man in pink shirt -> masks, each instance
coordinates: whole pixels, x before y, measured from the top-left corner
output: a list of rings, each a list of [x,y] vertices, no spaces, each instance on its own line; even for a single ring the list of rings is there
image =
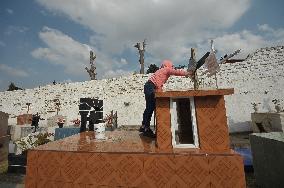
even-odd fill
[[[153,112],[155,108],[155,92],[160,91],[162,91],[163,84],[166,83],[166,82],[171,75],[180,76],[187,76],[187,77],[192,75],[192,72],[187,72],[183,70],[175,70],[173,66],[173,63],[169,60],[164,60],[160,69],[155,72],[145,84],[144,87],[144,91],[146,103],[146,108],[143,114],[143,118],[142,125],[138,131],[143,132],[143,135],[148,137],[155,138],[155,134],[153,132],[150,128],[150,123]]]

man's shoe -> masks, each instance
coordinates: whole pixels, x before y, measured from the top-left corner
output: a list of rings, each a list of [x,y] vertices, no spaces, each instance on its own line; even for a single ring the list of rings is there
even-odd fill
[[[142,126],[139,128],[139,132],[144,132],[145,129],[144,126]]]
[[[143,132],[143,136],[151,138],[156,138],[156,136],[151,129],[147,129],[147,130]]]

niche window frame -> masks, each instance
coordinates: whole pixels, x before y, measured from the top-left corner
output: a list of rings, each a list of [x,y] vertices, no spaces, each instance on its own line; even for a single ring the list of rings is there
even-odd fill
[[[198,128],[196,118],[197,115],[196,112],[194,100],[194,99],[193,95],[192,97],[171,97],[170,100],[170,112],[171,124],[172,144],[173,148],[188,148],[199,149],[199,143]],[[178,100],[179,99],[188,99],[190,103],[190,110],[191,114],[189,114],[191,117],[192,126],[193,140],[193,144],[181,144],[176,142],[176,135],[175,130],[176,132],[176,126],[178,126],[177,117],[177,106],[178,105],[174,104],[174,100]]]

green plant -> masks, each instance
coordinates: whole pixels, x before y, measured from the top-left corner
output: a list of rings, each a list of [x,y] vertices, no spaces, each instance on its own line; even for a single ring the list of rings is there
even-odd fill
[[[7,91],[22,90],[24,89],[17,87],[12,81],[8,87],[8,90]]]
[[[51,136],[55,136],[53,135],[55,134],[46,132],[44,133],[34,133],[30,134],[26,137],[21,138],[21,139],[16,141],[15,143],[22,151],[22,152],[36,147],[47,143],[51,141],[50,138]]]
[[[45,132],[47,133],[40,133],[37,135],[35,135],[36,140],[37,139],[34,143],[34,146],[37,147],[37,146],[45,144],[51,141],[49,138],[51,136],[53,136],[53,133],[49,133]]]

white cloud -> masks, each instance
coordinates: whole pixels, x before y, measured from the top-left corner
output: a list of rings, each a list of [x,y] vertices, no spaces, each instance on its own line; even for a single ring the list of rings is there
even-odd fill
[[[126,59],[122,58],[121,57],[120,64],[123,65],[127,65],[128,63]]]
[[[63,80],[63,83],[72,83],[72,81],[69,77],[69,79]]]
[[[11,25],[6,28],[4,33],[7,35],[10,35],[14,33],[24,33],[28,31],[29,29],[29,28],[25,26],[21,26]]]
[[[105,78],[112,78],[122,76],[130,75],[134,73],[134,72],[122,70],[123,69],[120,69],[116,70],[109,70],[105,72],[104,77]]]
[[[127,48],[135,51],[133,44],[146,38],[149,45],[146,49],[154,58],[159,59],[169,58],[175,61],[180,61],[184,59],[186,54],[189,55],[189,47],[204,40],[212,36],[219,31],[230,27],[249,9],[251,0],[205,0],[201,1],[191,0],[181,0],[177,1],[167,0],[160,1],[156,0],[145,0],[141,1],[127,0],[109,0],[105,1],[99,0],[86,0],[82,1],[68,0],[37,0],[40,4],[53,12],[64,14],[70,19],[87,27],[94,31],[96,35],[90,38],[91,44],[103,50],[101,51],[109,56],[116,54],[120,54]]]
[[[267,24],[262,24],[264,25],[258,25],[258,29],[263,32],[263,35],[267,38],[268,38],[272,40],[272,42],[277,43],[282,43],[283,45],[284,37],[284,28],[281,28],[275,29],[271,27]]]
[[[28,73],[23,70],[15,68],[9,66],[4,64],[0,64],[0,71],[8,74],[12,76],[21,77],[27,77],[28,75]]]
[[[82,1],[68,0],[37,0],[38,3],[56,15],[64,15],[71,20],[89,28],[95,33],[90,39],[90,46],[97,54],[97,63],[100,74],[104,76],[122,74],[128,74],[128,70],[123,72],[124,59],[116,60],[111,57],[117,57],[127,50],[137,54],[137,49],[132,46],[138,42],[147,39],[146,53],[150,55],[145,57],[145,62],[146,66],[152,63],[159,65],[162,59],[170,59],[176,62],[182,62],[187,65],[187,59],[190,55],[190,47],[198,47],[197,56],[201,56],[201,53],[209,50],[209,39],[214,38],[216,49],[219,50],[218,56],[235,51],[236,49],[241,48],[243,53],[238,57],[245,57],[251,52],[259,48],[274,45],[283,44],[284,32],[283,28],[277,29],[272,28],[268,25],[259,25],[257,32],[246,30],[230,33],[226,33],[226,30],[232,26],[247,12],[250,7],[252,0],[205,0],[201,1],[191,0],[181,0],[177,1],[167,0],[145,0],[141,1],[127,0],[86,0]],[[71,65],[75,64],[73,56],[77,53],[81,53],[76,50],[71,53],[70,49],[66,56],[58,52],[55,46],[59,44],[57,39],[49,43],[46,41],[48,48],[37,49],[38,53],[48,55],[51,62],[64,64],[69,71]],[[80,58],[81,62],[88,62],[88,60]],[[83,45],[72,39],[75,44]],[[76,71],[83,65],[78,65]],[[137,70],[139,70],[139,65],[137,62]],[[64,59],[69,59],[66,63]]]
[[[218,51],[218,55],[222,56],[223,55],[227,53],[231,53],[237,49],[241,49],[241,54],[235,57],[241,58],[245,58],[248,54],[253,52],[254,51],[259,48],[271,46],[283,45],[284,43],[284,28],[276,29],[273,28],[266,24],[262,25],[258,25],[258,32],[253,32],[248,30],[244,30],[242,31],[229,34],[225,34],[221,36],[219,36],[214,39],[214,43],[215,47]],[[206,42],[201,43],[198,48],[201,49],[209,49],[209,45],[208,41],[204,41]]]
[[[48,46],[45,48],[38,48],[31,52],[32,56],[39,59],[45,59],[54,64],[64,66],[67,73],[76,74],[81,74],[84,70],[85,66],[89,60],[89,51],[91,47],[85,44],[82,44],[74,40],[70,37],[57,30],[48,27],[44,27],[42,31],[39,34],[40,39]]]
[[[258,29],[261,31],[267,32],[266,31],[270,32],[274,30],[267,24],[261,24],[263,25],[258,25]]]
[[[14,11],[11,9],[7,8],[6,11],[8,13],[12,15],[13,13],[14,15]]]
[[[109,73],[114,75],[118,73],[124,73],[119,70],[115,70],[127,63],[125,59],[123,59],[119,62],[115,60],[110,58],[96,48],[89,45],[80,43],[69,36],[65,34],[58,30],[47,27],[44,27],[39,34],[40,39],[46,44],[47,48],[38,48],[32,51],[31,54],[34,58],[40,59],[44,59],[51,63],[56,65],[60,65],[64,67],[66,73],[77,75],[88,75],[85,69],[86,66],[89,67],[89,51],[92,50],[96,53],[97,57],[95,63],[98,71],[98,77],[105,77]]]

